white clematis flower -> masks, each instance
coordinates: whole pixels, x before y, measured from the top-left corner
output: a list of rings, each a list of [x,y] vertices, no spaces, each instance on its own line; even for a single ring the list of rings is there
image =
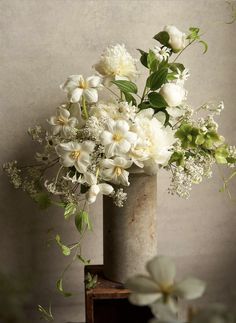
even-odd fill
[[[178,283],[175,282],[176,270],[174,263],[170,258],[163,256],[157,256],[147,263],[146,269],[150,275],[137,275],[129,279],[125,286],[133,292],[129,298],[130,302],[136,305],[151,305],[151,308],[154,314],[158,314],[158,307],[160,303],[166,305],[172,313],[177,313],[177,303],[176,298],[179,297],[188,300],[195,299],[201,297],[205,290],[205,283],[199,279],[193,278],[188,278]]]
[[[137,78],[138,74],[137,70],[136,65],[137,60],[132,57],[126,49],[124,44],[120,45],[121,44],[116,44],[115,46],[111,46],[106,48],[102,55],[99,61],[94,67],[98,73],[104,77],[104,83],[106,86],[110,84],[112,80],[133,80]]]
[[[173,83],[167,83],[163,85],[159,92],[163,97],[167,103],[169,107],[175,107],[180,105],[186,97],[187,93],[187,91],[181,86],[177,84]]]
[[[113,159],[108,159],[102,160],[101,165],[102,168],[101,173],[103,179],[107,181],[110,181],[115,184],[120,184],[126,186],[130,184],[128,180],[129,172],[125,170],[129,168],[130,168],[133,162],[122,157],[117,157]]]
[[[94,103],[98,101],[98,94],[97,89],[101,87],[101,78],[98,76],[91,76],[85,79],[84,79],[82,75],[72,75],[70,76],[69,76],[65,83],[61,85],[61,88],[66,92],[71,103],[76,103],[80,101],[83,95],[88,104],[89,103]]]
[[[67,167],[71,167],[74,166],[77,170],[80,173],[84,173],[86,172],[91,160],[90,155],[94,148],[95,144],[94,142],[90,141],[85,141],[82,143],[74,142],[62,143],[56,146],[56,151],[58,155],[60,158],[60,162],[63,166]]]
[[[48,121],[48,122],[52,127],[53,136],[54,135],[56,135],[60,133],[64,136],[67,137],[71,135],[73,132],[74,134],[76,130],[75,128],[78,123],[78,121],[75,117],[71,117],[70,112],[66,109],[62,107],[58,107],[57,110],[57,114],[56,116],[52,116]]]
[[[136,141],[137,137],[137,134],[133,132],[129,131],[129,125],[126,121],[122,120],[118,120],[116,121],[109,119],[106,126],[107,130],[103,131],[100,136],[101,142],[105,147],[105,153],[108,158],[109,158],[115,155],[119,155],[127,153],[130,149],[132,144]]]
[[[176,79],[174,82],[179,85],[183,86],[185,81],[189,78],[190,75],[189,70],[190,69],[184,69],[182,72],[178,67],[176,70],[176,74],[174,75]]]
[[[164,27],[164,31],[166,31],[169,35],[169,44],[175,53],[180,51],[185,48],[186,44],[186,34],[177,29],[176,27],[172,25],[169,25]]]
[[[165,47],[154,46],[154,47],[153,51],[158,61],[161,62],[164,60],[167,60],[170,55],[170,51],[171,51],[170,49],[164,46]]]
[[[90,185],[90,187],[88,191],[86,193],[86,199],[89,204],[91,204],[95,202],[98,194],[100,193],[104,195],[110,195],[114,190],[112,186],[106,183],[97,183],[97,178],[94,174],[90,173],[85,173],[84,176],[84,181]]]

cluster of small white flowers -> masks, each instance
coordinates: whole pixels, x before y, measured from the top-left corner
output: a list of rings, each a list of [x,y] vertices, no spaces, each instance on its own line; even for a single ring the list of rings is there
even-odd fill
[[[220,115],[220,114],[224,108],[224,102],[222,101],[218,102],[210,101],[212,102],[208,102],[201,106],[202,109],[206,111],[212,112],[213,114]]]
[[[112,197],[115,205],[119,207],[123,207],[124,204],[127,199],[127,193],[124,192],[123,188],[119,188],[121,189],[117,189],[113,194]]]
[[[23,191],[27,192],[30,196],[33,196],[38,193],[38,189],[37,189],[35,180],[33,179],[25,179],[22,183],[22,187]]]
[[[17,161],[10,161],[12,162],[7,162],[3,164],[3,169],[9,177],[11,182],[15,188],[20,188],[22,184],[22,179],[20,175],[21,174],[21,170],[17,167]]]
[[[41,144],[42,144],[44,139],[45,133],[43,129],[40,125],[36,125],[36,126],[28,128],[28,134],[31,136],[32,140],[37,142]]]
[[[203,118],[204,117],[198,119],[197,121],[197,125],[203,130],[207,129],[210,130],[215,130],[215,132],[218,128],[218,125],[216,121],[215,123],[214,117],[211,115],[210,115]]]

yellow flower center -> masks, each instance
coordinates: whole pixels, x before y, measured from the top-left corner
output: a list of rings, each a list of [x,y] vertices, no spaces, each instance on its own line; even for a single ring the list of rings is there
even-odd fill
[[[76,151],[71,152],[71,158],[74,159],[78,159],[80,155],[80,151],[78,150]]]
[[[115,173],[118,177],[119,176],[122,174],[122,169],[121,168],[117,166],[116,168],[115,166]]]
[[[123,139],[122,135],[117,133],[118,134],[114,134],[113,136],[113,140],[118,142],[122,140]]]
[[[88,83],[84,80],[80,80],[79,83],[79,88],[83,89],[87,89],[88,87]]]
[[[63,116],[59,116],[57,119],[57,121],[59,125],[63,125],[67,124],[67,118],[66,120]]]

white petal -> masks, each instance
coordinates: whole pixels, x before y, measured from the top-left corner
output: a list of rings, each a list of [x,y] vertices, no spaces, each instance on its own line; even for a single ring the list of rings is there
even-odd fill
[[[94,142],[90,141],[86,141],[84,142],[83,142],[81,146],[83,151],[87,152],[88,154],[92,152],[94,150],[95,144]]]
[[[85,89],[84,92],[84,94],[83,92],[85,98],[88,103],[94,103],[98,101],[98,93],[96,89],[92,88],[87,88],[89,89]]]
[[[68,119],[70,116],[70,112],[68,110],[61,107],[58,107],[57,111],[58,109],[58,115],[60,115],[64,117],[66,119]]]
[[[133,132],[128,131],[126,134],[126,136],[125,136],[127,140],[131,143],[135,143],[135,142],[137,139],[137,134]]]
[[[74,164],[74,165],[78,171],[79,172],[83,174],[84,173],[87,171],[87,168],[89,164],[90,163],[85,160],[81,160],[77,159]]]
[[[127,140],[123,140],[119,142],[120,143],[117,143],[116,147],[116,151],[114,151],[118,154],[126,153],[130,150],[131,146],[130,142],[127,141]]]
[[[130,278],[129,278],[125,284],[126,288],[127,288],[134,292],[139,293],[145,293],[149,294],[158,293],[160,292],[160,290],[158,286],[150,277],[142,275],[136,275]]]
[[[98,184],[100,191],[100,193],[104,195],[108,195],[112,193],[114,189],[113,188],[111,185],[104,183],[100,183],[102,184]]]
[[[88,203],[91,204],[95,202],[96,200],[96,198],[98,194],[100,191],[100,189],[98,185],[92,185],[89,190],[86,194],[86,198]]]
[[[156,302],[151,305],[151,310],[154,316],[161,320],[171,322],[177,322],[176,311],[173,312],[170,307],[168,303],[163,303],[163,301],[162,299]]]
[[[100,138],[103,145],[106,145],[111,143],[112,142],[113,134],[110,132],[105,130],[105,131],[102,132]]]
[[[83,76],[81,75],[70,75],[68,78],[68,80],[73,81],[78,84],[79,83],[84,80]]]
[[[108,168],[114,168],[114,160],[110,159],[105,159],[101,161],[101,167]]]
[[[70,154],[68,154],[64,155],[63,157],[61,157],[60,161],[62,165],[66,167],[70,167],[74,165],[74,161],[71,157],[70,159]]]
[[[93,173],[87,172],[88,173],[84,174],[84,178],[86,182],[90,185],[96,185],[97,183],[97,179],[95,175]]]
[[[119,166],[122,168],[126,168],[124,169],[131,167],[132,163],[132,161],[130,160],[128,160],[122,157],[116,157],[114,160],[114,165]]]
[[[110,157],[114,156],[117,152],[118,143],[114,142],[110,144],[105,147],[105,151],[106,157],[110,158]]]
[[[153,294],[140,294],[134,293],[129,296],[129,300],[132,304],[140,306],[144,306],[149,305],[157,301],[162,295],[157,293]]]
[[[206,286],[205,282],[196,278],[191,278],[191,277],[186,279],[181,282],[176,284],[173,293],[177,296],[186,299],[190,300],[193,299],[198,298],[202,296],[205,290]]]
[[[127,122],[123,120],[118,120],[115,125],[114,127],[114,131],[117,132],[123,133],[123,134],[127,132],[129,130],[129,126]]]
[[[77,87],[77,88],[72,91],[70,95],[70,102],[75,103],[79,102],[84,90],[80,88]]]
[[[54,126],[52,131],[53,135],[56,135],[61,131],[62,127],[63,126],[56,125],[58,126]]]
[[[53,116],[51,117],[46,121],[49,123],[49,124],[54,126],[57,125],[57,117]]]
[[[125,186],[129,186],[130,184],[128,179],[129,175],[129,174],[130,173],[125,170],[124,169],[118,179],[118,183],[123,185]]]
[[[164,256],[157,256],[150,261],[148,262],[146,267],[151,276],[155,281],[155,282],[164,287],[168,287],[173,285],[174,283],[174,279],[176,274],[176,270],[174,262],[169,258]]]
[[[94,88],[98,86],[98,84],[99,86],[101,82],[101,78],[98,76],[90,76],[92,77],[88,77],[86,80],[88,84],[89,88],[92,88],[90,87]]]
[[[60,88],[65,91],[67,92],[71,92],[72,91],[77,87],[78,87],[78,83],[71,80],[67,80],[66,82],[60,85]]]

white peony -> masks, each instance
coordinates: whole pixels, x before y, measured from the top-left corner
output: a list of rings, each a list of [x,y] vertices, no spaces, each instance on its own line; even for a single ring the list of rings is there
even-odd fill
[[[84,79],[82,75],[73,75],[69,76],[65,83],[61,85],[61,88],[66,92],[71,103],[76,103],[80,101],[83,96],[88,103],[93,103],[98,101],[98,94],[97,89],[102,86],[101,85],[101,78],[98,76],[92,76],[85,79]]]
[[[106,128],[107,130],[103,131],[100,136],[101,143],[105,146],[105,153],[108,158],[109,158],[115,155],[119,155],[127,153],[130,149],[132,144],[137,140],[137,134],[133,132],[129,131],[129,125],[126,121],[122,120],[115,121],[111,119],[107,121]]]
[[[102,171],[101,169],[101,174],[102,178],[106,181],[110,181],[115,184],[120,184],[126,186],[130,184],[128,180],[129,172],[125,170],[129,168],[130,168],[133,162],[122,157],[117,157],[113,159],[106,159],[102,160],[101,165]]]
[[[58,107],[57,110],[57,114],[56,116],[52,116],[48,121],[48,122],[52,127],[52,131],[53,135],[56,135],[60,133],[64,136],[67,137],[74,133],[75,133],[76,129],[75,128],[78,122],[78,121],[75,117],[71,117],[70,112],[66,109],[62,107]]]
[[[74,166],[79,173],[84,173],[87,171],[87,167],[90,165],[91,157],[90,159],[90,154],[93,150],[95,145],[95,143],[91,141],[85,141],[82,143],[74,142],[62,143],[56,146],[56,151],[58,155],[60,158],[60,162],[63,166],[68,167],[70,167]]]
[[[98,63],[94,65],[94,67],[98,73],[104,77],[104,84],[109,85],[112,80],[133,80],[137,78],[138,74],[137,70],[136,65],[137,60],[132,57],[126,49],[124,44],[120,45],[121,44],[116,44],[115,46],[111,46],[106,48],[101,57]]]
[[[163,256],[157,256],[147,263],[146,269],[147,269],[149,275],[137,275],[127,280],[126,287],[133,292],[129,298],[130,302],[136,305],[151,305],[154,315],[158,315],[158,308],[162,309],[164,303],[168,307],[171,312],[176,313],[177,311],[177,303],[176,299],[177,297],[188,300],[195,299],[201,297],[205,290],[205,283],[197,278],[188,278],[178,283],[175,282],[176,270],[174,263],[170,258]]]
[[[186,97],[187,93],[185,89],[181,86],[177,84],[173,83],[167,83],[163,85],[159,92],[163,97],[167,103],[169,107],[175,107],[180,105]]]
[[[157,172],[159,165],[163,165],[167,163],[172,153],[171,150],[173,144],[176,140],[174,136],[175,132],[169,127],[164,127],[162,123],[153,115],[154,113],[153,109],[145,109],[137,114],[134,125],[131,130],[137,133],[138,137],[142,139],[143,145],[142,144],[144,170],[146,173],[153,174]]]
[[[169,25],[164,27],[164,31],[166,31],[169,35],[169,44],[175,53],[180,51],[185,48],[186,44],[186,34],[177,29],[176,27],[172,25]]]

